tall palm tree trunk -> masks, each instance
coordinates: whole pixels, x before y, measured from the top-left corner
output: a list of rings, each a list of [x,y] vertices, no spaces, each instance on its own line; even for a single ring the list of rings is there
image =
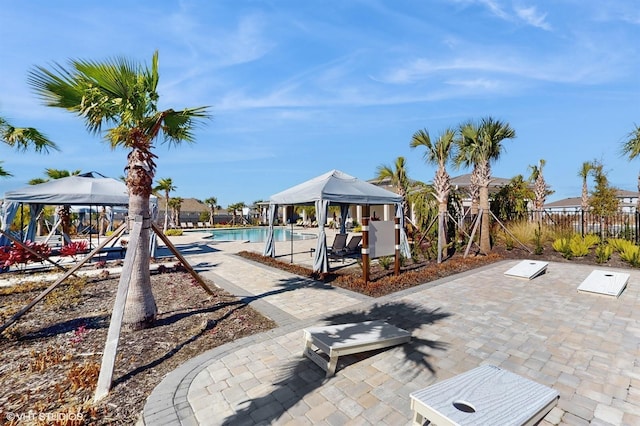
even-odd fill
[[[438,213],[438,250],[437,263],[441,263],[443,256],[445,250],[448,244],[447,239],[447,203],[445,199],[445,202],[439,202]]]
[[[479,206],[482,211],[480,233],[480,250],[483,254],[487,254],[491,251],[490,232],[490,215],[489,192],[488,186],[482,185],[479,190]]]
[[[166,194],[165,203],[165,213],[163,231],[165,234],[168,229],[169,221],[169,193],[167,190]]]
[[[150,271],[148,265],[144,260],[150,257],[149,241],[151,224],[149,208],[149,197],[131,195],[130,200],[129,211],[134,213],[129,216],[130,223],[135,220],[136,216],[142,216],[143,222],[138,247],[129,247],[129,250],[135,250],[135,257],[132,271],[130,279],[130,285],[126,303],[123,321],[129,329],[140,329],[144,328],[154,321],[157,313],[157,309],[151,288]]]
[[[130,285],[126,301],[123,322],[128,329],[136,330],[148,327],[155,320],[157,313],[157,307],[152,293],[149,264],[150,254],[149,244],[150,240],[151,218],[149,204],[153,177],[138,164],[147,164],[150,158],[143,150],[134,149],[129,157],[128,175],[126,180],[129,191],[129,219],[130,223],[138,217],[142,218],[142,225],[138,247],[129,247],[134,253],[127,252],[127,256],[135,254],[130,281]]]

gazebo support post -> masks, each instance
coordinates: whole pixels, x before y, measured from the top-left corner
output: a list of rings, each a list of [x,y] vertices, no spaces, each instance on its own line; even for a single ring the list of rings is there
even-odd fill
[[[394,218],[395,228],[395,256],[394,275],[397,276],[400,274],[400,220],[399,216]]]
[[[370,268],[369,245],[369,216],[370,212],[369,205],[363,205],[362,232],[362,257],[363,279],[365,284],[369,282]]]

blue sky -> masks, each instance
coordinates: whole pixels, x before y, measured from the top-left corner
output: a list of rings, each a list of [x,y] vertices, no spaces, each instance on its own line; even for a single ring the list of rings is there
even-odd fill
[[[362,179],[372,179],[379,164],[392,164],[398,156],[405,156],[410,178],[430,182],[435,168],[424,163],[421,150],[408,147],[413,133],[426,128],[433,136],[464,121],[490,116],[510,123],[518,137],[504,143],[505,153],[493,166],[493,176],[510,178],[518,174],[529,175],[528,167],[545,158],[544,175],[554,192],[550,200],[580,195],[581,182],[577,175],[583,161],[602,160],[613,186],[635,191],[640,161],[629,162],[620,155],[620,144],[640,121],[640,6],[637,0],[549,0],[365,0],[299,0],[155,1],[0,1],[0,114],[17,126],[35,126],[58,144],[62,151],[47,155],[15,152],[3,144],[0,148],[0,160],[13,177],[0,180],[0,194],[23,186],[32,178],[43,177],[45,168],[94,171],[113,177],[122,176],[127,151],[112,151],[100,137],[86,132],[83,122],[71,113],[43,106],[27,86],[27,72],[35,66],[66,62],[69,58],[100,60],[122,55],[148,64],[156,48],[160,57],[160,108],[211,106],[212,120],[196,131],[197,143],[172,149],[157,142],[155,152],[159,156],[156,178],[172,178],[178,190],[172,195],[204,199],[214,195],[223,207],[236,202],[252,203],[335,168]],[[452,176],[470,171],[450,170]]]

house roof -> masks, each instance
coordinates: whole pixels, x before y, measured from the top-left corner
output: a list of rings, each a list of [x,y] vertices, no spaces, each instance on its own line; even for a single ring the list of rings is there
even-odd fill
[[[471,183],[471,174],[469,173],[450,178],[450,182],[451,186],[456,189],[467,188]],[[491,188],[496,188],[504,186],[510,183],[511,179],[496,177],[492,177],[489,186]]]
[[[581,197],[570,197],[567,198],[544,204],[544,208],[581,208]],[[617,190],[617,196],[619,199],[628,198],[638,198],[640,194],[635,191],[621,190]],[[636,204],[633,200],[628,203],[620,203],[623,205],[630,206]]]

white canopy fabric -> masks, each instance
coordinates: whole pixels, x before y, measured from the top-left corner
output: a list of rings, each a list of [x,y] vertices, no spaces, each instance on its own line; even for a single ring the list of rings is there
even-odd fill
[[[70,176],[6,192],[4,198],[5,202],[16,202],[34,204],[57,205],[111,205],[127,206],[129,202],[128,190],[124,182],[112,178],[102,177],[95,177],[90,173],[82,175]]]
[[[29,204],[35,212],[38,206],[51,205],[112,206],[128,206],[129,202],[128,190],[125,183],[119,180],[106,177],[96,172],[89,172],[83,174],[57,179],[7,192],[4,196],[4,210],[14,214],[5,214],[3,218],[2,229],[6,231],[15,214],[15,206],[19,203]],[[34,239],[36,219],[35,215],[31,218],[25,238],[30,240]],[[9,244],[9,240],[3,235],[0,239],[0,246]],[[151,205],[157,204],[157,197],[151,196]]]
[[[308,204],[316,206],[316,213],[320,230],[314,261],[314,271],[328,272],[328,267],[326,238],[324,232],[327,214],[325,210],[329,204],[337,204],[343,207],[350,205],[381,205],[388,204],[401,206],[402,197],[397,194],[356,178],[338,170],[333,170],[324,174],[283,191],[270,197],[269,225],[269,232],[263,254],[267,256],[275,257],[275,245],[273,239],[273,224],[275,220],[277,205],[295,205]],[[408,256],[409,249],[405,234],[404,239],[405,244],[401,244],[403,255]],[[401,207],[398,211],[403,223],[403,213]],[[343,227],[345,222],[344,217],[341,223]],[[346,217],[346,209],[341,209],[344,213]],[[404,229],[401,233],[404,235]]]
[[[332,203],[371,205],[396,204],[402,201],[402,197],[397,194],[356,178],[337,170],[333,170],[324,174],[271,196],[270,203],[281,205],[304,204],[313,204],[318,200],[326,200]]]

